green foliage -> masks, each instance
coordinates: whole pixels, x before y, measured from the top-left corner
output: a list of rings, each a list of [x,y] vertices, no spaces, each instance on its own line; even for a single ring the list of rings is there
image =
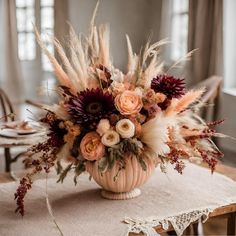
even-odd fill
[[[143,170],[146,171],[147,169],[146,163],[144,162],[143,157],[143,151],[142,146],[141,146],[139,141],[135,138],[131,139],[125,139],[117,145],[114,146],[108,149],[107,163],[104,159],[99,167],[104,173],[104,170],[108,169],[112,169],[116,161],[118,161],[120,165],[118,172],[114,178],[114,182],[116,180],[119,173],[124,167],[125,169],[125,155],[128,154],[132,154],[136,157],[140,164]]]
[[[138,160],[143,170],[146,171],[147,170],[147,166],[143,159],[143,157],[139,156],[137,156],[137,160]]]
[[[60,161],[57,161],[56,164],[56,170],[58,176],[61,172],[62,172],[63,168]]]
[[[103,173],[107,170],[109,165],[108,160],[108,158],[104,157],[98,161],[98,170],[102,173]]]
[[[79,154],[79,147],[81,140],[81,136],[80,135],[76,137],[73,143],[72,150],[71,148],[70,153],[73,157],[77,158]]]
[[[61,182],[62,184],[64,180],[68,173],[72,168],[73,163],[72,163],[68,165],[61,173],[58,180],[57,179],[57,183]]]
[[[75,172],[74,181],[75,185],[77,185],[77,179],[79,175],[80,177],[80,174],[84,172],[86,170],[84,161],[79,161],[77,165],[76,167],[75,165],[75,169],[74,174]]]

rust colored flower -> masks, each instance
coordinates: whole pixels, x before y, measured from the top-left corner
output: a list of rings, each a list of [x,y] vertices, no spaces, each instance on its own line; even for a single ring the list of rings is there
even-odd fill
[[[130,119],[133,123],[135,127],[135,135],[136,137],[140,137],[141,135],[142,127],[140,123],[141,122],[138,122],[136,118],[132,117]]]
[[[81,131],[80,133],[80,126],[78,125],[73,125],[73,123],[71,122],[72,125],[68,124],[70,125],[66,125],[66,130],[67,128],[68,132],[65,136],[64,134],[64,141],[67,142],[72,143],[77,136],[80,135]]]

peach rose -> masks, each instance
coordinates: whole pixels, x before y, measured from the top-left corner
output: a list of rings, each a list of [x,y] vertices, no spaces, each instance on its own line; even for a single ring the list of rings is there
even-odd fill
[[[80,144],[80,148],[82,155],[85,159],[90,161],[97,160],[101,159],[104,155],[105,153],[105,147],[102,143],[99,135],[95,132],[89,132],[91,133],[87,133],[83,138]]]
[[[128,115],[137,114],[141,109],[143,105],[141,97],[136,93],[133,91],[132,91],[127,90],[122,93],[116,96],[115,99],[115,103],[116,107],[120,112],[123,115]]]

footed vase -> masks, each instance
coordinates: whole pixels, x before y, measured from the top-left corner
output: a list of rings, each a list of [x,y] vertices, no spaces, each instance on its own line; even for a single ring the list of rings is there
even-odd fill
[[[102,173],[98,170],[98,161],[92,162],[88,162],[86,165],[86,169],[90,174],[96,182],[96,183],[102,187],[101,196],[107,199],[118,200],[130,199],[140,195],[141,191],[138,187],[142,185],[150,178],[153,173],[155,169],[155,163],[154,159],[150,157],[146,157],[143,159],[148,169],[144,170],[141,165],[135,156],[129,156],[126,160],[126,165],[125,169],[120,170],[118,176],[114,181],[114,178],[118,172],[119,168],[118,162],[116,162],[111,170],[107,170],[106,172]]]

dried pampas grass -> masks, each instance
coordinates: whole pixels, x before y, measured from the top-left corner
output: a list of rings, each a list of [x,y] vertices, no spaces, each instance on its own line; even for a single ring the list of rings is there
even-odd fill
[[[167,143],[169,141],[168,130],[168,126],[171,124],[170,119],[168,119],[161,114],[159,115],[158,115],[154,118],[148,121],[142,125],[141,141],[147,145],[157,156],[160,155],[164,155],[170,152],[170,149]]]
[[[39,45],[45,54],[48,58],[54,70],[55,75],[56,75],[59,82],[62,85],[70,88],[71,86],[72,88],[72,83],[68,76],[61,66],[60,65],[57,60],[49,51],[44,44],[42,40],[36,27],[34,25],[34,30],[36,38],[37,41]]]
[[[179,99],[174,99],[171,101],[171,105],[167,108],[166,113],[165,111],[166,116],[169,116],[180,113],[181,112],[188,108],[191,104],[197,101],[201,97],[205,90],[204,87],[203,89],[195,90],[191,90],[189,91]]]

